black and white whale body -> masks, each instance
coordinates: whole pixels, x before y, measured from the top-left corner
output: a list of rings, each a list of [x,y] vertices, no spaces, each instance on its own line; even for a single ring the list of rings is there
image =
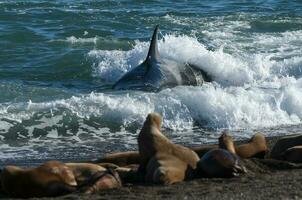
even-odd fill
[[[158,24],[154,31],[148,53],[146,60],[142,63],[128,72],[122,77],[113,85],[113,89],[122,90],[137,90],[154,91],[158,91],[164,88],[173,87],[180,85],[189,85],[198,86],[202,85],[204,81],[211,81],[207,73],[193,65],[181,63],[178,63],[174,61],[165,59],[161,59],[158,50],[158,41],[157,37],[158,33]]]

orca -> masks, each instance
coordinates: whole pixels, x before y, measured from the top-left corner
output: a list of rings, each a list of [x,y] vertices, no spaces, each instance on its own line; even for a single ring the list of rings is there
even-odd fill
[[[175,61],[166,59],[162,59],[159,54],[158,47],[158,35],[159,25],[157,25],[154,30],[149,49],[146,59],[140,64],[128,72],[124,75],[113,85],[113,89],[118,90],[132,90],[155,91],[159,91],[165,88],[169,88],[174,87],[180,85],[184,85],[201,86],[204,81],[211,81],[211,79],[207,73],[201,69],[196,66],[186,63],[178,63]]]

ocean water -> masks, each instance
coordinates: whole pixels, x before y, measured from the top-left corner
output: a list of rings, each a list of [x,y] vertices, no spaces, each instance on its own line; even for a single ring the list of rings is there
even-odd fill
[[[0,164],[15,163],[22,165],[37,163],[50,159],[67,160],[87,160],[99,157],[104,153],[137,149],[136,137],[148,112],[159,112],[164,118],[163,130],[174,142],[191,146],[216,141],[222,129],[229,129],[235,139],[249,138],[256,131],[261,131],[268,135],[278,135],[301,131],[302,107],[302,1],[262,0],[238,1],[234,0],[202,1],[195,0],[189,1],[140,1],[128,0],[118,1],[88,0],[83,1],[67,0],[44,1],[40,0],[0,0]],[[111,87],[123,74],[143,61],[146,55],[153,29],[158,23],[160,27],[159,51],[162,57],[181,62],[190,62],[208,72],[214,81],[200,87],[182,86],[166,89],[156,93],[136,91],[112,91]]]

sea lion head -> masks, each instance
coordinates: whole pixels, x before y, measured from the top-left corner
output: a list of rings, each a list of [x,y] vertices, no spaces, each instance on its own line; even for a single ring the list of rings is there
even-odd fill
[[[38,170],[50,173],[55,174],[65,183],[68,185],[73,186],[77,186],[76,178],[75,178],[74,174],[70,168],[64,163],[60,162],[61,161],[51,160],[53,161],[48,161],[37,167],[37,171]]]
[[[148,115],[145,121],[144,126],[150,126],[154,125],[159,129],[161,128],[162,122],[162,118],[160,114],[154,112],[149,114]]]
[[[227,150],[232,153],[235,154],[236,154],[234,145],[232,137],[230,136],[228,131],[223,131],[221,136],[219,138],[219,148]]]
[[[246,173],[246,169],[241,163],[238,157],[234,154],[224,149],[213,149],[206,153],[200,160],[197,164],[197,168],[195,171],[197,177],[226,177],[224,178],[238,176],[243,173]]]

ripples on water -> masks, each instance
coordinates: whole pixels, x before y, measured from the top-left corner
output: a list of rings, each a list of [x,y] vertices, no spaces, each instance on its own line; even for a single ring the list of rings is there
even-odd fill
[[[154,111],[159,112],[164,116],[164,127],[168,135],[175,142],[193,145],[215,141],[222,129],[231,129],[236,139],[251,137],[253,130],[262,130],[267,135],[285,134],[291,131],[300,131],[302,112],[302,58],[301,54],[302,36],[302,3],[298,1],[283,1],[279,0],[265,1],[178,1],[127,1],[0,1],[0,156],[4,163],[27,159],[37,159],[39,163],[44,159],[87,159],[94,158],[105,152],[136,149],[136,135],[147,114]],[[156,24],[160,24],[161,33],[159,45],[161,56],[181,62],[190,62],[209,72],[216,81],[200,87],[183,86],[164,90],[158,93],[149,93],[130,91],[111,91],[109,87],[127,71],[144,60],[153,28]]]

